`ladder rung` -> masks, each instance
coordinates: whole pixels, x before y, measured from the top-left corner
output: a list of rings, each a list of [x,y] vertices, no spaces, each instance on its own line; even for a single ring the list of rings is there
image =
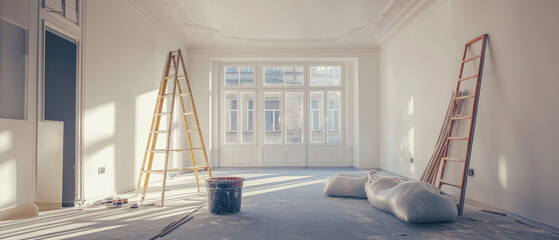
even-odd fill
[[[192,133],[196,133],[198,131],[195,129],[188,129],[187,131]]]
[[[170,75],[166,77],[164,78],[166,79],[173,79],[177,76],[175,75]],[[176,78],[180,79],[184,78],[184,75],[180,75]]]
[[[168,151],[187,151],[196,150],[200,150],[203,148],[186,148],[184,149],[171,149]]]
[[[180,169],[183,170],[196,170],[194,169],[199,170],[207,170],[207,167],[203,166],[197,166],[193,167],[187,167]]]
[[[456,158],[444,157],[441,159],[449,161],[461,162],[465,162],[465,160]]]
[[[457,116],[450,118],[453,120],[461,120],[466,119],[470,119],[473,117],[470,115],[466,116]]]
[[[179,96],[187,96],[190,94],[186,93],[180,93]]]
[[[154,149],[152,150],[146,150],[146,152],[159,153],[165,153],[166,151],[166,149]]]
[[[474,75],[468,77],[462,78],[458,80],[459,82],[467,80],[478,77],[479,75],[478,74],[474,74]]]
[[[479,36],[472,40],[471,40],[464,45],[468,46],[480,40],[485,39],[483,38],[487,35],[485,34],[483,34]]]
[[[468,137],[448,137],[449,140],[467,140],[470,138]]]
[[[168,94],[160,95],[159,98],[168,98],[173,96],[173,94],[172,93]]]
[[[170,131],[168,130],[160,130],[156,131],[151,131],[151,133],[167,133]]]
[[[168,151],[171,152],[187,151],[196,150],[202,150],[202,148],[186,148],[182,149],[169,149]],[[147,150],[147,152],[159,153],[163,153],[167,152],[167,150],[165,149],[155,149],[151,150]]]
[[[185,112],[184,115],[192,115],[195,113],[191,112]]]
[[[170,112],[163,112],[159,113],[155,113],[154,116],[155,116],[162,115],[160,116],[165,115],[169,115],[172,113]]]
[[[466,63],[473,60],[481,57],[481,54],[476,56],[463,60],[462,63]]]
[[[458,188],[462,188],[461,187],[460,185],[448,182],[442,179],[440,179],[440,184],[443,185],[443,184],[453,186]]]
[[[187,167],[175,169],[167,169],[167,172],[173,172],[187,170],[207,170],[207,167],[203,166],[197,166],[193,167]],[[163,170],[142,170],[142,172],[157,173],[162,173],[165,171]]]
[[[475,96],[473,95],[465,95],[467,96],[463,96],[455,97],[455,100],[459,100],[463,99],[472,98]]]

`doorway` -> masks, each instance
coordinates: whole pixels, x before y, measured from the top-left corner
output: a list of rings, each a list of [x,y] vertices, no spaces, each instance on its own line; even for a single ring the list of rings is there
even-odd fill
[[[59,121],[64,122],[63,137],[62,184],[62,207],[73,207],[76,199],[76,114],[77,104],[76,106],[77,81],[77,44],[62,37],[53,32],[45,30],[44,67],[44,120]]]

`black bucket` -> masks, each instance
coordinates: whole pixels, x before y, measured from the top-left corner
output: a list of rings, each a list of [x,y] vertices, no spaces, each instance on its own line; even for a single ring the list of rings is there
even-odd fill
[[[210,213],[220,215],[234,214],[240,211],[241,207],[242,189],[244,178],[238,177],[212,177],[206,179],[206,185],[208,193],[208,204]]]

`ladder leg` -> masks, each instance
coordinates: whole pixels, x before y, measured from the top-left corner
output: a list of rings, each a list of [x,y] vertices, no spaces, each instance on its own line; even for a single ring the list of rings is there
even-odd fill
[[[157,112],[159,101],[157,101],[156,106],[154,112],[154,116],[152,119],[152,123],[151,125],[146,148],[146,153],[145,151],[144,156],[138,180],[136,187],[135,194],[134,196],[138,196],[141,183],[146,164],[146,161],[148,158],[151,143],[152,143],[155,136],[153,135],[152,131],[154,130],[154,126],[156,121],[155,117],[155,113]]]
[[[152,132],[159,130],[161,115],[156,115],[157,113],[161,113],[163,105],[163,98],[157,98],[149,134],[146,149],[142,163],[142,168],[141,168],[135,193],[135,197],[139,194],[139,190],[141,185],[142,177],[145,169],[146,159],[148,163],[147,170],[151,170],[152,169],[154,153],[149,151],[155,149],[156,144],[158,135]],[[170,52],[167,56],[164,70],[158,93],[160,96],[164,94],[166,90],[167,85],[167,81],[165,77],[169,74],[169,66],[171,58]],[[147,188],[149,183],[150,173],[146,172],[142,193],[141,202],[145,201],[145,196],[147,192]]]
[[[191,108],[193,113],[194,121],[199,139],[204,159],[204,163],[209,177],[212,177],[212,174],[210,164],[209,166],[205,145],[203,139],[201,130],[199,125],[199,121],[197,115],[196,107],[195,106],[194,101],[187,74],[186,69],[184,62],[184,60],[182,60],[182,54],[179,48],[178,54],[180,59],[181,59],[180,63],[183,70],[183,74],[186,82],[186,88],[188,96],[189,96]],[[191,143],[191,137],[189,132],[187,130],[189,140],[189,143]],[[198,189],[199,189],[198,175],[196,174]],[[183,104],[182,99],[181,100],[181,104]],[[187,122],[186,118],[185,117],[185,122]],[[188,123],[187,125],[187,129],[188,129]],[[184,105],[183,108],[184,110]]]
[[[163,168],[163,179],[162,184],[161,201],[161,205],[159,206],[163,207],[164,205],[165,192],[168,169],[169,152],[171,136],[171,130],[173,125],[174,107],[176,92],[178,79],[177,78],[178,73],[177,68],[177,58],[173,56],[172,58],[172,62],[174,67],[174,71],[175,75],[173,84],[172,89],[172,95],[171,105],[169,109],[170,115],[169,113],[168,126],[169,131],[167,135],[166,144],[165,156]]]
[[[165,164],[163,172],[162,188],[161,193],[161,203],[160,207],[163,207],[164,205],[164,201],[166,188],[167,172],[168,154],[168,152],[166,152],[165,163],[163,164]]]
[[[151,173],[150,172],[146,172],[143,189],[142,188],[142,192],[141,201],[139,202],[143,203],[144,202],[147,191],[148,186]],[[148,171],[152,169],[153,159],[153,153],[150,153],[150,155],[147,168]]]

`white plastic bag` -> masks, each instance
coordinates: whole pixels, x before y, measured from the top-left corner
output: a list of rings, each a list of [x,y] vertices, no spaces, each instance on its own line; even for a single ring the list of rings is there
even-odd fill
[[[427,223],[453,221],[457,216],[457,209],[453,197],[443,192],[439,189],[428,183],[416,181],[407,181],[401,178],[380,175],[374,171],[369,174],[369,179],[366,185],[366,191],[369,202],[374,206],[382,210],[392,213],[402,221],[413,223]]]
[[[391,212],[390,199],[391,195],[391,191],[384,191],[390,189],[405,181],[405,180],[399,177],[387,176],[381,175],[376,172],[372,172],[369,174],[369,178],[365,186],[367,197],[369,202],[375,207],[385,211]]]
[[[330,197],[345,197],[366,198],[367,196],[365,190],[365,183],[367,182],[368,176],[364,172],[362,177],[349,176],[339,175],[333,175],[327,178],[325,182],[324,194]]]

